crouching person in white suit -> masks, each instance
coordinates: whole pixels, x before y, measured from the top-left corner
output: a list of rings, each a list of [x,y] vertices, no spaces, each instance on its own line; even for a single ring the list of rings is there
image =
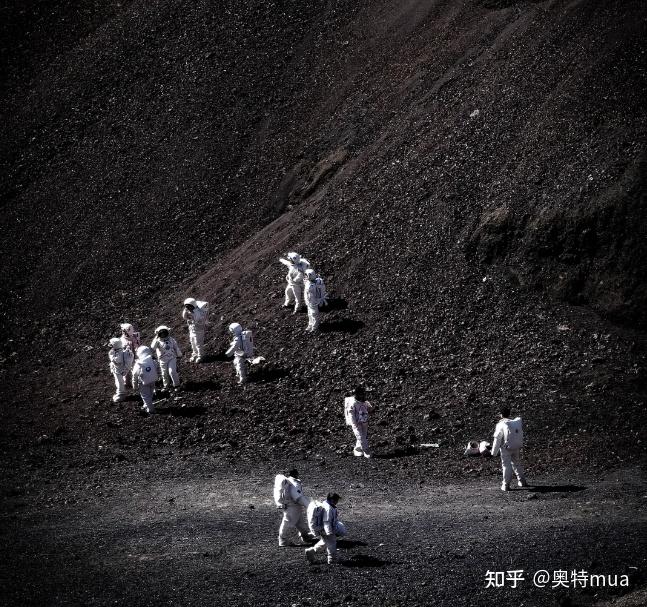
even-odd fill
[[[170,336],[170,328],[163,325],[155,329],[156,336],[151,344],[151,348],[155,351],[160,367],[163,383],[164,390],[168,390],[172,386],[175,390],[179,389],[180,381],[177,369],[177,359],[182,357],[182,353],[175,339]]]
[[[133,378],[133,387],[139,391],[143,404],[141,409],[143,413],[148,414],[155,413],[155,407],[153,403],[155,384],[159,377],[159,370],[157,361],[152,358],[152,350],[147,346],[140,346],[137,351],[137,359],[133,368],[132,374]]]
[[[308,507],[308,521],[312,534],[320,536],[319,542],[312,547],[305,550],[305,554],[308,561],[311,563],[316,563],[316,553],[327,551],[327,564],[333,564],[338,562],[337,550],[337,537],[345,536],[347,532],[343,523],[338,520],[337,504],[340,498],[338,494],[330,492],[325,501],[321,503],[313,500]]]
[[[128,349],[124,349],[121,338],[113,338],[109,341],[111,348],[109,351],[109,366],[115,382],[116,392],[112,398],[113,402],[117,402],[125,400],[127,396],[125,385],[126,376],[131,372],[134,361],[134,354]]]
[[[517,478],[519,487],[528,487],[523,466],[521,460],[521,456],[520,452],[523,445],[523,433],[522,420],[519,416],[513,419],[510,418],[511,412],[509,407],[503,407],[500,412],[501,419],[496,426],[493,439],[492,456],[496,456],[500,451],[503,473],[503,481],[501,487],[501,491],[509,491],[513,473],[513,470]]]
[[[207,318],[209,306],[207,301],[198,301],[193,298],[187,298],[184,302],[184,307],[182,312],[182,316],[187,322],[192,350],[190,361],[198,363],[202,362],[204,354],[204,341]]]
[[[280,474],[275,477],[274,498],[276,505],[283,513],[282,519],[279,530],[278,541],[279,547],[296,546],[290,539],[296,530],[304,544],[311,544],[317,540],[311,535],[306,516],[306,510],[310,502],[309,498],[304,495],[301,481],[298,477],[300,473],[295,469],[291,469],[286,476]]]

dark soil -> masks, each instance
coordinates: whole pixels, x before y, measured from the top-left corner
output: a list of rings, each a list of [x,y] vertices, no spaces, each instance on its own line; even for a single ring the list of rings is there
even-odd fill
[[[513,2],[480,1],[162,2],[15,3],[2,9],[4,82],[0,144],[2,214],[2,432],[4,566],[0,572],[8,604],[202,604],[208,600],[222,604],[489,604],[499,596],[484,587],[484,571],[495,567],[565,569],[570,566],[612,573],[639,566],[625,601],[640,600],[644,579],[644,479],[647,388],[647,213],[645,177],[647,7],[641,0]],[[159,416],[139,417],[137,398],[113,406],[106,343],[124,319],[134,323],[149,342],[155,325],[169,323],[185,351],[190,347],[180,316],[181,301],[189,294],[212,303],[205,364],[181,363],[184,392],[158,401]],[[306,568],[299,551],[289,558],[274,548],[276,516],[269,506],[271,476],[295,461],[320,494],[337,485],[368,515],[348,516],[354,527],[347,565],[332,572]],[[489,438],[503,402],[523,415],[527,435],[525,457],[530,477],[562,488],[558,491],[499,495],[497,462],[460,457],[467,440]],[[334,296],[317,336],[305,334],[306,318],[281,309],[284,270],[277,257],[295,249],[314,262]],[[342,415],[343,397],[356,382],[366,383],[375,408],[369,428],[376,458],[358,463]],[[254,330],[258,353],[268,360],[241,389],[225,356],[226,326],[234,320]],[[592,604],[610,593],[564,594],[526,589],[511,597],[527,605]],[[170,499],[180,487],[189,496],[181,513]]]
[[[171,456],[132,465],[119,463],[111,471],[69,472],[62,478],[35,478],[32,485],[17,486],[5,503],[2,539],[13,560],[3,579],[5,604],[54,605],[279,605],[488,605],[496,603],[542,606],[643,605],[647,547],[644,474],[635,468],[593,479],[568,476],[540,479],[541,485],[503,495],[494,479],[479,481],[449,478],[439,481],[409,481],[382,463],[360,461],[321,469],[309,462],[297,462],[307,478],[306,491],[320,498],[332,484],[343,496],[339,509],[350,535],[339,542],[340,565],[308,565],[301,547],[278,548],[276,538],[280,517],[268,493],[274,472],[263,465],[237,466],[196,475],[190,461]],[[602,587],[591,588],[535,587],[532,576],[539,570],[584,571],[596,574],[628,576],[630,588]],[[486,571],[522,570],[525,580],[516,587],[486,588]]]

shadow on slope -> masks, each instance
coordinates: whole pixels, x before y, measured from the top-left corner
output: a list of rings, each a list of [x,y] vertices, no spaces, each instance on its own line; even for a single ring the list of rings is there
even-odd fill
[[[321,324],[319,329],[321,333],[332,333],[336,332],[349,334],[353,335],[357,333],[360,329],[364,327],[364,323],[361,321],[350,319],[339,319],[337,320],[327,321]]]
[[[196,392],[213,391],[220,390],[222,387],[221,383],[216,380],[210,379],[205,380],[189,380],[184,383],[183,387],[184,391],[189,392]]]

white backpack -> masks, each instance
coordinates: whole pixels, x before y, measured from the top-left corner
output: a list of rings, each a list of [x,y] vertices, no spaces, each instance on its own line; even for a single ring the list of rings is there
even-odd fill
[[[194,311],[194,323],[200,326],[206,325],[209,311],[209,303],[205,301],[196,301],[196,308],[200,313],[196,315]]]
[[[246,358],[252,358],[254,353],[253,335],[251,330],[246,330],[242,332],[241,338],[242,346],[244,354]]]
[[[139,360],[140,376],[139,374],[140,379],[139,380],[141,384],[146,385],[154,384],[158,379],[158,372],[156,362],[151,358],[146,358],[140,362]]]
[[[368,408],[370,405],[370,403],[366,401],[355,401],[357,402],[361,402],[361,405],[359,407],[355,407],[357,411],[358,422],[363,423],[368,423],[369,413]]]
[[[344,402],[344,413],[345,421],[346,425],[351,426],[353,422],[353,409],[355,401],[354,396],[345,397]]]
[[[523,434],[522,419],[519,417],[511,420],[504,420],[504,431],[503,442],[507,449],[514,450],[522,448],[523,444]]]
[[[309,527],[313,534],[319,535],[323,532],[324,526],[324,509],[322,503],[312,499],[307,508],[307,519]]]
[[[317,300],[317,305],[327,305],[327,296],[325,284],[323,279],[318,275],[315,280],[315,292]]]
[[[291,502],[290,495],[290,482],[286,476],[282,474],[277,474],[274,483],[274,500],[277,507],[284,506]]]

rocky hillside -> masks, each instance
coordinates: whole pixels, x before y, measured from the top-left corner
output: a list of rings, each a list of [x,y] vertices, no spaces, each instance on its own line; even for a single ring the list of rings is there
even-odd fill
[[[387,454],[420,442],[440,442],[444,449],[426,459],[433,472],[436,457],[451,463],[461,442],[489,434],[496,408],[504,400],[523,412],[529,426],[535,467],[588,464],[610,465],[645,455],[637,430],[647,417],[646,290],[645,113],[647,12],[641,0],[601,2],[467,0],[338,2],[135,2],[98,5],[85,15],[68,6],[42,13],[26,37],[18,17],[7,26],[24,43],[5,48],[8,94],[2,127],[4,258],[5,376],[13,394],[2,407],[8,445],[27,443],[39,458],[66,446],[83,452],[102,442],[109,458],[127,457],[130,449],[178,448],[243,456],[303,454],[322,458],[331,449],[345,455],[349,440],[339,413],[342,394],[356,381],[366,381],[378,406],[374,419],[375,443]],[[189,388],[182,402],[198,414],[134,419],[134,403],[111,407],[104,345],[122,319],[134,320],[148,339],[157,323],[170,322],[188,347],[179,316],[180,302],[189,292],[212,302],[211,362],[181,369]],[[294,248],[313,261],[337,296],[317,338],[305,336],[305,319],[280,311],[283,270],[276,257]],[[222,356],[225,326],[233,319],[251,327],[270,366],[244,392],[236,388]]]

